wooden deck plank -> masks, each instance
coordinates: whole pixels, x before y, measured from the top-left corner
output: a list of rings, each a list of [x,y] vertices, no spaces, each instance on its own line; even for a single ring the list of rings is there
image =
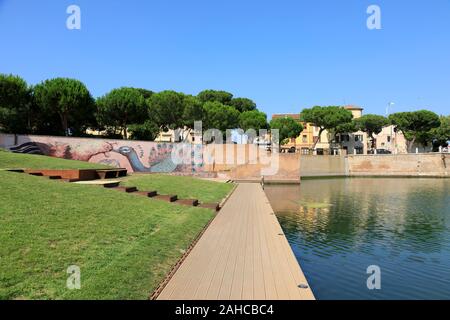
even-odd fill
[[[222,300],[259,299],[315,299],[310,289],[299,289],[298,284],[308,284],[284,234],[260,184],[240,184],[170,280],[160,294],[157,299],[218,299]]]
[[[208,227],[208,232],[203,235],[202,240],[198,242],[194,250],[191,252],[183,263],[183,267],[178,270],[159,297],[166,299],[189,299],[185,296],[191,297],[192,290],[194,291],[192,297],[194,300],[198,287],[196,285],[196,281],[200,277],[201,284],[204,286],[204,274],[195,271],[201,268],[203,268],[209,271],[214,271],[216,267],[214,263],[216,255],[208,258],[208,256],[202,253],[206,252],[211,253],[216,253],[221,251],[221,248],[216,245],[219,244],[224,244],[226,239],[230,237],[231,228],[224,227],[225,220],[223,216],[217,216],[214,222]],[[208,281],[206,287],[203,292],[201,290],[200,293],[206,292],[209,285]]]
[[[256,221],[254,213],[249,218],[247,229],[246,245],[243,251],[244,263],[243,271],[243,275],[254,275],[252,276],[243,276],[242,295],[242,300],[250,300],[254,299],[254,282],[255,274],[254,240],[254,225]]]
[[[288,285],[290,282],[294,282],[289,278],[289,271],[282,249],[279,244],[280,242],[279,238],[283,236],[283,233],[277,228],[273,227],[269,227],[271,232],[267,234],[268,238],[269,252],[270,253],[273,265],[273,269],[276,270],[275,275],[275,282],[277,289],[278,294],[278,298],[285,300],[292,299],[298,299],[298,293],[295,286]]]
[[[296,299],[309,299],[313,298],[309,294],[309,290],[301,289],[297,286],[301,284],[307,284],[306,278],[301,270],[289,244],[285,236],[278,236],[274,242],[277,252],[280,253],[280,258],[285,259],[285,263],[283,263],[283,267],[285,279],[284,280],[286,283],[295,282],[297,285],[295,288],[291,286],[289,288],[289,294]],[[277,235],[284,234],[284,232],[281,227],[275,215],[271,215],[271,223],[269,224],[272,228],[272,233]]]
[[[210,262],[208,266],[202,273],[202,278],[198,285],[196,289],[195,295],[195,299],[206,299],[208,291],[211,286],[212,280],[217,270],[217,268],[223,261],[224,257],[228,250],[228,243],[227,239],[231,238],[236,228],[222,228],[227,230],[224,232],[220,242],[218,241],[215,246],[210,257]],[[214,299],[213,293],[210,293],[210,299]]]
[[[225,285],[230,288],[230,293],[227,298],[233,300],[242,300],[243,283],[244,277],[244,272],[245,254],[247,245],[247,235],[249,227],[249,220],[252,214],[244,214],[243,228],[241,230],[238,242],[238,245],[234,248],[235,250],[233,251],[235,263],[233,275],[230,283]],[[244,204],[243,212],[248,212],[248,202]],[[224,279],[228,279],[225,276]],[[220,295],[218,299],[221,299]]]
[[[263,267],[262,257],[261,238],[261,228],[260,224],[259,219],[255,219],[253,227],[253,281],[253,295],[255,300],[262,300],[266,299],[266,287],[268,287],[269,279],[265,279],[270,276],[264,274]]]
[[[259,233],[259,242],[262,258],[262,268],[264,276],[264,283],[265,289],[266,299],[271,300],[279,299],[276,288],[275,281],[274,271],[271,265],[271,262],[264,228],[263,229],[264,222],[262,217],[258,219]]]
[[[207,295],[207,299],[227,299],[229,295],[229,288],[231,288],[231,283],[234,271],[236,260],[236,256],[233,251],[239,246],[239,238],[243,229],[245,228],[244,223],[244,215],[239,215],[237,210],[234,211],[235,219],[235,226],[228,226],[234,229],[233,237],[226,241],[229,245],[226,252],[221,253],[220,262],[213,276]]]

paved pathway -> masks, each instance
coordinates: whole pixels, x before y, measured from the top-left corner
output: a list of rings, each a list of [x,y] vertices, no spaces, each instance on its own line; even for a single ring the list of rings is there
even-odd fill
[[[307,284],[305,277],[292,251],[264,192],[259,184],[244,183],[239,184],[237,188],[176,272],[158,297],[158,299],[202,299],[206,300],[277,299],[314,299],[312,291],[308,288],[299,288],[299,285]]]

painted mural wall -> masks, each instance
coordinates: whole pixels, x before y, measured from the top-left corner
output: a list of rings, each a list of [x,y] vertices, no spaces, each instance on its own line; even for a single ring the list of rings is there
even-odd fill
[[[189,148],[185,148],[183,156],[181,153],[183,148],[182,144],[158,142],[103,139],[60,137],[52,136],[20,135],[0,134],[0,147],[18,153],[38,154],[68,159],[77,160],[109,165],[115,167],[125,168],[130,172],[168,172],[192,174],[203,172],[202,145],[188,145]],[[180,152],[179,159],[183,158],[183,161],[174,161],[173,154]],[[186,150],[190,151],[186,157]]]

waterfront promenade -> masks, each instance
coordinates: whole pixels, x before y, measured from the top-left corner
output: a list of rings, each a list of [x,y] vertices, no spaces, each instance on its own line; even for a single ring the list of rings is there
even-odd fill
[[[210,300],[273,299],[308,300],[315,299],[310,287],[305,287],[307,281],[292,251],[264,192],[260,184],[243,183],[238,185],[236,189],[175,273],[163,289],[157,298],[163,300],[199,299]]]

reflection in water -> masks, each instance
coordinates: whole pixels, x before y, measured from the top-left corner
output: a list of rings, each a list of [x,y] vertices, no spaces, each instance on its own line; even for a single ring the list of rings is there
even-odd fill
[[[266,186],[266,193],[309,282],[318,299],[450,299],[450,179],[395,179],[375,178],[355,179],[303,180],[301,186],[282,186],[278,185]],[[368,290],[366,284],[367,277],[366,270],[369,265],[378,265],[381,269],[381,290]]]

